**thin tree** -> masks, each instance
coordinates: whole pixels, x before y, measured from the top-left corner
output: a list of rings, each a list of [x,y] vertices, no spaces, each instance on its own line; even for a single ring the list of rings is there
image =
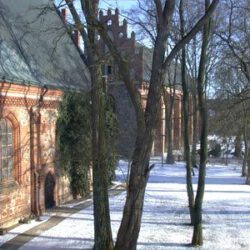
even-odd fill
[[[242,177],[246,177],[248,173],[248,168],[249,166],[247,165],[248,161],[249,148],[248,141],[248,131],[249,111],[246,107],[246,105],[243,101],[242,105],[243,119],[243,134],[244,150],[245,148],[244,154],[242,168]]]
[[[92,16],[97,16],[98,14],[99,0],[85,1],[81,1],[81,11],[84,15],[86,22],[86,26],[85,26],[78,13],[74,5],[72,0],[65,0],[73,18],[75,23],[75,27],[80,33],[84,41],[85,49],[85,55],[81,54],[81,55],[89,70],[92,86],[91,92],[92,106],[92,139],[93,183],[94,214],[94,225],[95,239],[94,250],[113,249],[112,231],[111,229],[109,208],[108,191],[109,180],[108,173],[107,158],[104,132],[105,134],[104,117],[105,108],[104,101],[105,92],[103,87],[102,70],[100,61],[102,61],[98,53],[97,35],[97,29],[92,25],[90,25]]]
[[[201,122],[200,147],[200,164],[199,171],[198,184],[194,207],[194,228],[192,242],[193,245],[203,245],[202,215],[202,209],[203,201],[205,186],[206,166],[207,156],[207,145],[208,123],[207,112],[206,89],[206,85],[205,80],[206,72],[207,54],[207,50],[209,42],[209,39],[211,31],[211,17],[208,22],[204,25],[203,32],[203,36],[201,53],[199,67],[197,86],[198,92],[199,113]],[[210,0],[205,0],[205,10],[208,11],[210,4]]]
[[[194,223],[194,195],[192,181],[192,166],[190,150],[189,125],[190,127],[190,109],[189,104],[190,100],[189,89],[187,81],[186,62],[186,47],[185,45],[182,49],[181,58],[181,76],[182,80],[183,100],[182,98],[183,106],[183,110],[184,130],[183,128],[184,136],[184,150],[186,166],[186,181],[188,200],[190,216],[192,226]],[[181,37],[183,38],[185,35],[185,30],[184,7],[184,1],[180,0],[179,14],[180,16],[180,27]]]
[[[177,74],[178,61],[179,60],[175,59],[174,66],[174,74],[172,78],[172,68],[167,70],[169,71],[167,72],[168,78],[168,84],[167,86],[163,85],[163,97],[165,108],[165,119],[166,123],[165,128],[166,142],[167,152],[166,163],[169,164],[174,164],[175,161],[173,151],[174,147],[173,142],[173,120],[174,108],[176,96],[176,88],[177,80],[176,82]]]

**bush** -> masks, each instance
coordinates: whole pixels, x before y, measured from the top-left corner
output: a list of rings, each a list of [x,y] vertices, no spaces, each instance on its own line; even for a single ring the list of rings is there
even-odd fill
[[[69,174],[73,196],[81,195],[82,197],[88,195],[90,190],[90,183],[88,174],[92,159],[92,129],[91,116],[92,112],[90,94],[88,93],[66,93],[61,104],[59,111],[59,117],[57,123],[57,136],[59,152],[59,161],[64,170]],[[116,117],[113,111],[111,103],[107,97],[105,112],[105,130],[106,150],[105,155],[109,171],[109,178],[111,182],[115,176],[115,168],[117,161],[114,145],[118,132],[118,125]]]
[[[208,153],[209,156],[218,157],[220,157],[221,153],[221,145],[219,143],[215,143],[212,148]]]
[[[57,123],[57,133],[60,165],[69,174],[72,192],[74,197],[78,195],[85,196],[89,194],[90,187],[89,186],[88,174],[91,162],[91,113],[90,98],[88,94],[66,93],[61,104],[59,111],[59,117]]]

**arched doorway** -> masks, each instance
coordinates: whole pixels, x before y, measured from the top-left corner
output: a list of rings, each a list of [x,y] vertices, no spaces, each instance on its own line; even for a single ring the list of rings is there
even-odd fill
[[[55,206],[54,193],[55,185],[55,181],[54,176],[50,173],[52,172],[49,172],[46,177],[45,182],[45,206],[46,210],[48,208],[53,208],[51,207]]]

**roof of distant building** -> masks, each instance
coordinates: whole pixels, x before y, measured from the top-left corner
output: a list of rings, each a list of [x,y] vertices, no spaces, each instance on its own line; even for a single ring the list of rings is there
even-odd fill
[[[143,80],[147,82],[149,82],[150,81],[152,64],[153,58],[153,49],[145,46],[137,42],[136,45],[138,48],[142,47],[143,49]],[[175,83],[177,86],[181,85],[181,67],[179,63],[172,62],[169,68],[168,70],[167,68],[166,76],[164,84],[167,86],[172,85]]]

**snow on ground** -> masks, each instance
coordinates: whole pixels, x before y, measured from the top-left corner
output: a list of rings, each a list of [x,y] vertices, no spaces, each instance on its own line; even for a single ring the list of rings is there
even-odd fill
[[[51,216],[52,215],[44,215],[46,216],[41,216],[39,221],[34,221],[36,220],[29,221],[31,222],[27,224],[23,224],[13,229],[3,236],[0,236],[0,250],[2,245],[8,241],[12,239],[18,235],[23,233],[30,229],[43,223],[47,221]]]
[[[144,212],[142,221],[142,225],[138,242],[138,249],[196,249],[186,246],[190,243],[192,235],[192,227],[188,226],[189,218],[185,185],[185,171],[184,164],[166,165],[156,164],[151,174],[147,188],[145,198]],[[208,165],[207,172],[207,180],[206,191],[204,199],[204,245],[201,249],[250,249],[250,186],[244,185],[245,179],[240,177],[240,166],[232,166]],[[59,224],[27,243],[20,249],[25,250],[30,249],[91,249],[93,245],[93,217],[92,206],[77,213],[70,216]],[[122,194],[110,197],[110,201],[113,235],[115,239],[122,215],[122,209],[125,199],[125,191]],[[127,162],[120,161],[120,166],[117,178],[119,180],[125,179]],[[197,182],[197,177],[195,177],[193,182]]]

